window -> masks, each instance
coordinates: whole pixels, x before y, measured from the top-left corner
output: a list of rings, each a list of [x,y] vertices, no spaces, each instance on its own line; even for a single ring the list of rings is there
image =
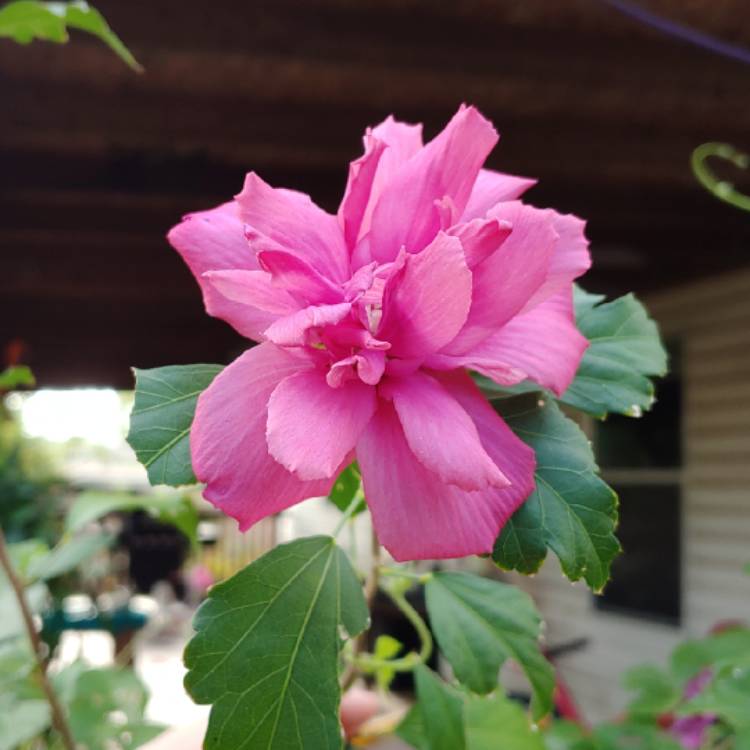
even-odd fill
[[[613,416],[595,426],[594,441],[597,458],[604,478],[617,491],[620,498],[620,522],[618,534],[625,552],[612,565],[612,577],[603,594],[594,599],[597,609],[653,619],[677,625],[681,615],[681,453],[681,385],[679,346],[673,342],[669,347],[672,371],[669,376],[657,384],[657,400],[652,410],[639,419]]]

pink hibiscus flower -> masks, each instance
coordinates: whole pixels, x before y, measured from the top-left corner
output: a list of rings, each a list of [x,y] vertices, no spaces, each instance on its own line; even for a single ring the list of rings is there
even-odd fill
[[[489,552],[501,527],[534,488],[535,456],[490,407],[465,370],[476,370],[506,386],[529,378],[559,394],[571,383],[587,343],[574,324],[571,282],[591,265],[581,219],[527,206],[516,199],[535,182],[481,168],[499,138],[494,128],[475,108],[462,106],[440,135],[423,146],[420,127],[388,119],[364,135],[364,154],[351,164],[344,197],[336,216],[319,209],[306,194],[271,187],[252,172],[234,201],[186,217],[168,236],[200,283],[207,312],[230,323],[243,335],[260,343],[229,365],[199,398],[191,434],[192,462],[207,499],[238,521],[241,530],[306,498],[327,494],[338,473],[355,458],[360,465],[367,502],[380,540],[397,560],[456,557]]]

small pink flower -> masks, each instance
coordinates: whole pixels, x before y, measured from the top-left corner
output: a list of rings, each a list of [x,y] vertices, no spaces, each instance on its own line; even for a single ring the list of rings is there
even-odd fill
[[[671,726],[670,732],[685,750],[699,750],[703,745],[709,730],[716,720],[716,714],[697,714],[675,718]],[[689,700],[701,694],[714,677],[712,668],[705,668],[688,682],[684,690],[684,699]]]
[[[499,138],[492,125],[475,108],[462,106],[444,130],[424,146],[420,127],[388,119],[364,135],[364,154],[351,164],[344,198],[335,216],[322,211],[306,194],[272,188],[251,172],[235,201],[186,217],[168,236],[200,283],[207,310],[259,344],[230,364],[200,397],[191,434],[192,462],[207,499],[238,520],[241,530],[306,498],[327,494],[337,474],[355,458],[360,464],[365,492],[379,538],[396,559],[448,558],[489,552],[501,527],[533,489],[534,455],[491,408],[465,371],[474,369],[507,386],[529,378],[559,394],[571,383],[587,343],[574,324],[571,283],[591,265],[581,219],[527,206],[516,199],[535,182],[481,168]]]

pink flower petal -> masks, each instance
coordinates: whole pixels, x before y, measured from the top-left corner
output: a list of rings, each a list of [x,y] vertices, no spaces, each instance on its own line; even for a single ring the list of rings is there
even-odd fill
[[[419,252],[433,239],[440,228],[440,212],[436,203],[447,196],[452,202],[459,217],[462,213],[480,168],[499,138],[490,122],[480,115],[476,109],[462,106],[443,131],[399,169],[382,191],[374,211],[370,231],[370,251],[372,258],[381,262],[393,261],[403,246],[410,252]]]
[[[257,259],[261,267],[271,275],[274,284],[304,304],[334,303],[343,301],[343,291],[341,286],[336,285],[316,271],[309,263],[295,255],[283,251],[263,250],[257,254]]]
[[[253,173],[248,173],[243,190],[236,198],[240,208],[240,216],[243,222],[292,254],[298,255],[329,279],[336,282],[343,282],[349,277],[349,255],[336,217],[325,212],[317,206],[304,194],[282,189],[274,189]]]
[[[572,287],[561,291],[531,310],[515,317],[499,330],[455,362],[461,366],[479,371],[501,384],[510,384],[503,380],[503,367],[522,373],[526,376],[518,380],[529,378],[560,395],[566,390],[574,378],[584,352],[589,343],[576,327],[572,301]]]
[[[454,225],[447,230],[447,234],[458,237],[461,241],[468,267],[473,268],[499,249],[500,245],[505,241],[512,231],[512,224],[508,221],[491,218],[492,219],[475,219],[469,222]]]
[[[277,318],[275,314],[226,299],[204,275],[207,271],[223,269],[258,270],[255,256],[244,237],[242,222],[235,202],[229,202],[210,210],[189,214],[168,233],[168,240],[180,254],[196,278],[202,290],[204,304],[208,313],[227,322],[243,335],[254,340],[263,340],[262,332]]]
[[[503,210],[502,219],[511,221],[513,228],[511,233],[498,250],[473,269],[472,305],[465,325],[454,341],[446,348],[445,353],[460,354],[473,348],[520,312],[547,279],[550,263],[558,237],[554,228],[551,215],[543,214],[518,202],[501,204]]]
[[[460,240],[441,232],[429,246],[419,254],[405,254],[402,268],[394,273],[387,281],[383,297],[383,314],[376,337],[391,342],[391,353],[403,358],[424,356],[440,349],[455,337],[465,323],[471,303],[472,274],[467,266]]]
[[[534,452],[515,436],[470,384],[453,390],[453,395],[461,400],[462,406],[475,420],[484,448],[513,484],[509,488],[468,492],[443,482],[425,467],[411,452],[395,409],[391,403],[383,401],[357,444],[357,459],[362,471],[365,493],[379,539],[396,560],[439,559],[489,553],[502,526],[533,489]]]
[[[551,217],[554,228],[558,236],[551,259],[546,281],[523,309],[528,310],[567,286],[587,271],[591,265],[591,259],[585,234],[585,222],[574,215],[562,215],[548,208],[545,213]],[[502,216],[502,210],[493,215]]]
[[[365,158],[374,147],[368,144],[368,140],[384,144],[385,148],[377,159],[377,165],[370,180],[369,172],[365,177],[365,167],[362,165],[362,177],[358,177],[358,189],[361,182],[361,193],[358,197],[358,201],[363,201],[366,184],[369,192],[361,216],[358,220],[358,228],[355,240],[356,244],[352,257],[352,267],[357,268],[371,261],[370,244],[368,234],[371,225],[372,214],[382,190],[391,180],[398,169],[423,147],[421,124],[411,125],[397,121],[390,115],[385,121],[365,134]],[[351,240],[352,234],[347,236],[347,241]],[[372,162],[375,158],[374,153],[370,158]]]
[[[421,124],[409,124],[397,121],[390,115],[387,119],[372,130],[372,137],[384,143],[387,147],[380,158],[371,187],[370,196],[362,221],[359,233],[360,239],[370,230],[373,211],[383,190],[390,182],[399,169],[412,157],[422,149],[423,145]]]
[[[190,437],[193,469],[199,481],[205,483],[204,497],[225,513],[237,520],[242,532],[264,517],[280,511],[306,498],[327,495],[334,479],[311,482],[302,482],[268,454],[265,437],[268,399],[280,381],[312,366],[310,362],[267,342],[247,351],[225,369],[199,397]]]
[[[252,271],[244,270],[215,270],[206,272],[201,276],[213,286],[215,290],[227,300],[243,305],[251,305],[259,310],[277,315],[288,315],[299,309],[300,305],[283,289],[273,284],[271,275],[264,271],[256,270]]]
[[[333,388],[338,388],[349,380],[357,377],[365,383],[375,385],[381,380],[385,370],[385,355],[382,350],[364,349],[358,353],[335,362],[330,368],[326,376],[326,382]]]
[[[477,430],[472,420],[463,409],[436,380],[420,370],[408,377],[389,380],[380,393],[392,399],[410,449],[423,465],[445,482],[467,490],[477,490],[492,487],[507,487],[509,482],[482,447]]]
[[[320,369],[294,374],[282,381],[273,392],[269,401],[266,437],[270,454],[301,479],[308,480],[334,477],[343,461],[353,448],[359,436],[371,418],[375,408],[375,389],[358,380],[350,380],[333,389],[326,383],[325,374]]]
[[[484,218],[489,210],[500,202],[517,200],[527,190],[535,185],[537,181],[533,179],[515,176],[487,169],[481,169],[478,175],[462,217],[463,222],[476,218]]]
[[[314,328],[320,328],[339,323],[350,314],[352,304],[348,302],[334,304],[310,306],[277,320],[263,332],[266,338],[270,341],[280,346],[301,346],[308,343],[308,331]]]
[[[371,193],[378,166],[384,151],[387,147],[386,143],[375,138],[369,130],[364,139],[365,153],[350,164],[348,178],[344,196],[338,211],[338,218],[348,247],[353,250],[360,235],[364,217],[370,201]]]

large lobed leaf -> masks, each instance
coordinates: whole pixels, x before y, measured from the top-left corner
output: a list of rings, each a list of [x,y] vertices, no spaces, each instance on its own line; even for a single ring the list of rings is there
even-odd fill
[[[654,388],[651,377],[665,374],[667,367],[667,356],[654,321],[650,319],[643,305],[631,294],[604,303],[604,296],[589,294],[576,286],[575,299],[577,326],[591,344],[584,355],[574,381],[559,400],[565,404],[600,418],[612,411],[634,417],[651,408],[654,400]]]
[[[145,370],[135,369],[136,384],[134,405],[131,415],[130,429],[127,439],[138,459],[147,469],[150,483],[177,486],[196,482],[191,463],[189,436],[198,397],[223,368],[219,365],[205,364],[179,366],[170,366]]]
[[[83,0],[74,0],[70,2],[44,2],[40,0],[16,0],[0,8],[0,37],[10,38],[23,45],[37,39],[59,43],[68,42],[67,28],[79,29],[97,37],[107,45],[132,69],[141,72],[142,68],[99,12]]]
[[[595,592],[601,590],[609,578],[611,562],[621,549],[614,532],[618,518],[616,493],[600,479],[589,441],[573,421],[565,417],[552,399],[542,394],[525,394],[500,400],[494,404],[516,435],[533,448],[536,454],[536,487],[530,496],[505,525],[496,542],[492,556],[499,566],[529,574],[536,572],[543,562],[549,548],[558,556],[565,576],[574,581],[583,578]]]
[[[497,689],[499,669],[508,658],[514,659],[524,671],[533,689],[532,707],[535,720],[551,711],[553,701],[554,671],[541,653],[539,646],[541,619],[530,597],[524,592],[510,585],[462,572],[438,572],[432,576],[426,586],[426,602],[432,628],[441,650],[452,667],[456,678],[474,692],[487,693]]]
[[[185,651],[186,687],[198,704],[213,704],[205,744],[206,750],[295,750],[340,750],[342,742],[338,713],[340,698],[338,671],[342,629],[352,637],[367,627],[368,612],[360,584],[345,555],[330,537],[321,536],[297,540],[277,547],[228,580],[214,587],[195,618],[196,634]]]

